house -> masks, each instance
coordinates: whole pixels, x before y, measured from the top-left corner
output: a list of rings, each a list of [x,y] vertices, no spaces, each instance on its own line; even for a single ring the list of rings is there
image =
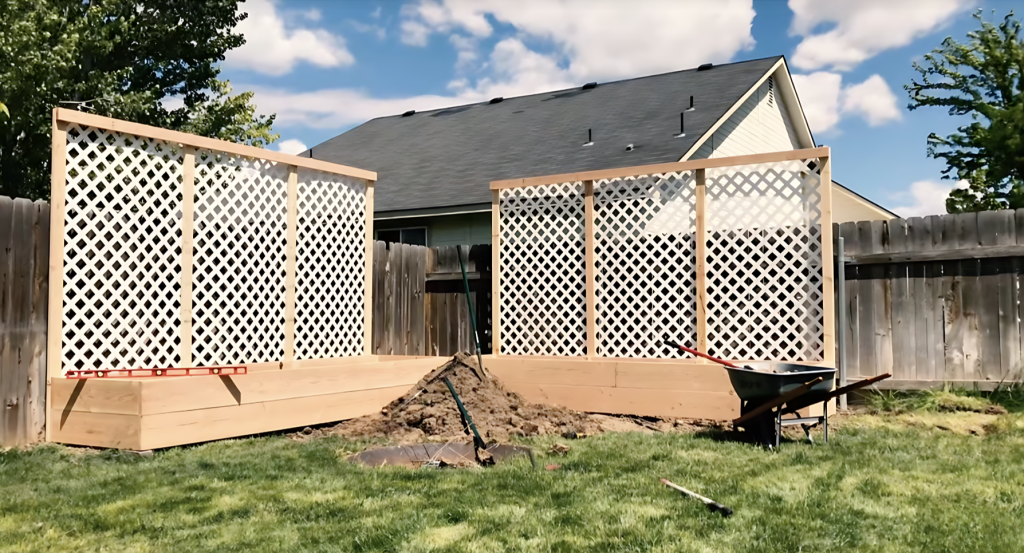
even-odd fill
[[[815,147],[815,143],[783,56],[721,65],[706,64],[698,68],[607,83],[590,83],[576,88],[421,112],[376,118],[310,149],[303,155],[332,162],[363,167],[380,174],[375,194],[375,231],[378,239],[435,246],[490,243],[491,181],[505,179]],[[895,214],[833,181],[833,219],[840,222],[894,218]]]

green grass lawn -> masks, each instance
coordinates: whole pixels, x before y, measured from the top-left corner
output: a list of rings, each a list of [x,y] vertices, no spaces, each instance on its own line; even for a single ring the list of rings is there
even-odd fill
[[[539,464],[562,463],[561,471],[531,470],[527,462],[481,470],[371,469],[351,465],[342,458],[366,445],[328,437],[301,444],[281,435],[229,441],[156,452],[151,458],[115,452],[82,455],[54,445],[0,454],[0,550],[5,551],[524,551],[599,551],[818,552],[831,551],[1024,552],[1024,432],[1019,414],[999,416],[984,437],[934,427],[935,421],[868,416],[849,418],[827,446],[790,441],[774,452],[705,435],[665,434],[616,434],[574,441],[567,457],[539,456]],[[662,476],[734,508],[734,516],[726,520],[658,483]],[[524,441],[543,453],[555,439],[543,438]],[[949,421],[977,414],[948,414]]]

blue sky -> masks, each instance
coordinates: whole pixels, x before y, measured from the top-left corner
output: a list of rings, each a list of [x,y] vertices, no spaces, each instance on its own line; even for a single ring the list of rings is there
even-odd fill
[[[236,90],[253,90],[259,111],[278,114],[279,149],[300,152],[374,117],[563,88],[595,80],[602,82],[694,67],[705,62],[723,63],[785,54],[817,142],[832,146],[834,179],[904,216],[943,213],[943,199],[955,183],[940,180],[943,163],[926,158],[925,140],[930,131],[948,135],[960,123],[938,108],[909,112],[903,86],[916,75],[910,65],[950,35],[961,39],[977,25],[971,14],[981,7],[989,19],[1000,18],[1017,4],[1008,0],[695,0],[435,0],[381,1],[249,0],[242,6],[251,16],[239,26],[248,44],[228,54],[221,76],[231,80]]]

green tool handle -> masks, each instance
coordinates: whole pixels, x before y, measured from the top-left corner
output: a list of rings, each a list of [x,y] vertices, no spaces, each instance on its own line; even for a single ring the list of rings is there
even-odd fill
[[[486,445],[479,434],[479,433],[468,412],[447,376],[442,379],[452,395],[463,418],[464,423],[470,428],[473,434],[475,447],[479,449],[486,449]]]
[[[474,334],[476,353],[478,360],[478,365],[481,371],[483,371],[483,366],[481,352],[481,342],[473,303],[468,282],[466,267],[461,254],[461,246],[456,246],[466,295],[471,322]]]

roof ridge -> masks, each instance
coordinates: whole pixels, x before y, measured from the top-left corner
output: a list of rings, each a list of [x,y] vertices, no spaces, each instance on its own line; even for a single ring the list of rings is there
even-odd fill
[[[686,72],[697,72],[699,67],[689,68],[652,74],[605,82],[598,82],[599,87],[607,86],[650,78],[666,76]],[[490,99],[473,102],[446,106],[424,111],[415,111],[416,115],[427,114],[470,106],[487,104]],[[557,89],[517,96],[503,97],[504,101],[514,100],[581,89],[582,85],[576,87]],[[717,68],[769,60],[776,60],[784,58],[784,54],[759,58],[713,65]],[[363,123],[384,119],[403,117],[403,113],[399,113],[371,118]]]

